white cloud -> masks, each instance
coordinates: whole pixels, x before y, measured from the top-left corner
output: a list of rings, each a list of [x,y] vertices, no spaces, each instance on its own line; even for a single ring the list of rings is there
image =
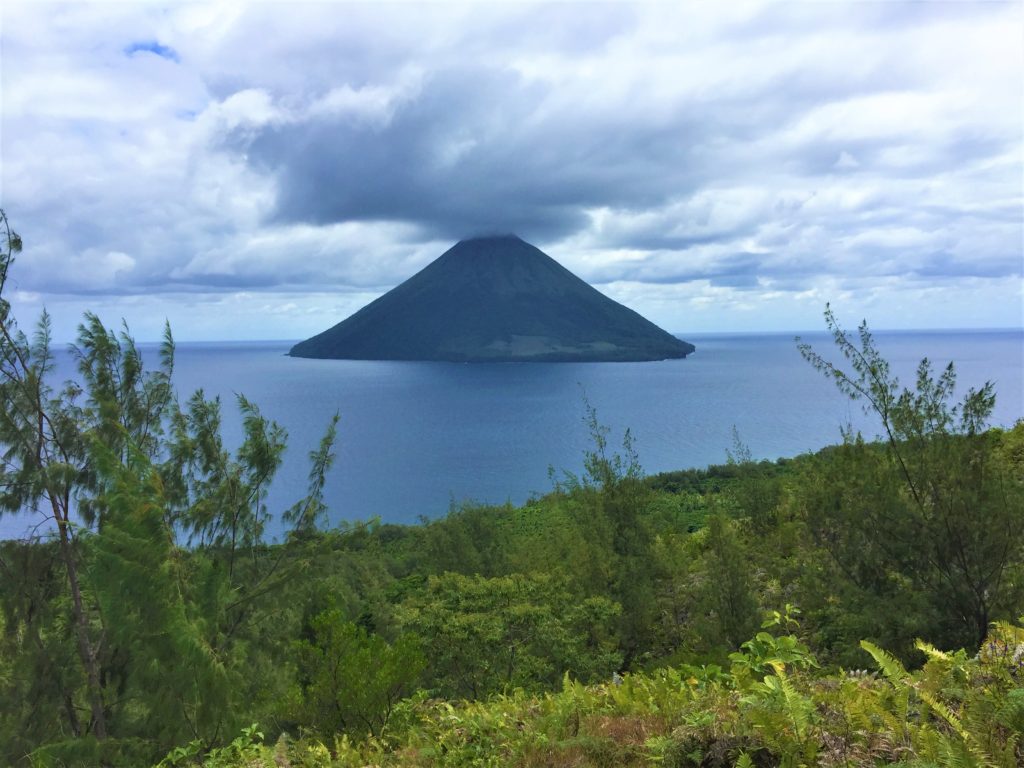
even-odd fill
[[[844,150],[840,152],[839,156],[834,164],[835,169],[843,170],[854,169],[860,167],[860,164],[852,154]]]
[[[743,3],[718,4],[391,5],[238,3],[205,5],[9,3],[4,10],[0,200],[26,241],[14,278],[26,307],[37,297],[70,310],[95,304],[126,315],[154,301],[196,335],[299,337],[326,326],[440,255],[463,228],[533,227],[542,248],[672,329],[685,329],[689,320],[812,325],[829,297],[886,315],[883,297],[926,324],[1019,325],[1024,207],[1021,194],[1024,70],[1023,11],[1020,5]],[[278,319],[272,327],[240,308],[246,300]],[[160,46],[176,55],[128,53],[133,46]],[[344,298],[324,302],[326,289]]]

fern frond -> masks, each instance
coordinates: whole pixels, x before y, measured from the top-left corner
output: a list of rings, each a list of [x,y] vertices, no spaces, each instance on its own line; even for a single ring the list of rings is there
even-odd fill
[[[996,714],[997,721],[1006,727],[1017,733],[1024,731],[1024,688],[1018,688],[1008,692],[1005,700],[999,708]]]
[[[926,702],[932,710],[938,714],[962,740],[963,744],[974,759],[976,765],[986,768],[997,768],[996,762],[985,750],[974,736],[964,726],[959,716],[955,713],[942,701],[927,691],[921,690],[918,692],[922,700]]]
[[[1019,641],[1024,641],[1024,628],[1007,621],[998,620],[991,623],[993,634],[999,635],[1008,638],[1015,639]]]
[[[968,741],[971,737],[963,725],[958,715],[953,712],[947,705],[929,692],[924,690],[918,691],[922,700],[926,702],[932,710],[936,712],[964,741]]]
[[[900,661],[886,651],[866,640],[861,640],[860,646],[871,655],[888,680],[897,688],[902,690],[908,687],[909,674]]]
[[[946,662],[950,662],[954,659],[950,654],[938,649],[930,643],[920,639],[915,640],[915,648],[923,652],[928,656],[930,660],[938,660]]]
[[[783,670],[776,670],[786,707],[786,712],[794,726],[795,732],[798,739],[802,740],[810,724],[805,698],[796,691],[791,682]]]
[[[936,733],[936,737],[939,739],[936,744],[936,756],[938,759],[938,764],[944,768],[977,768],[976,764],[970,754],[959,749],[951,742],[940,734]]]

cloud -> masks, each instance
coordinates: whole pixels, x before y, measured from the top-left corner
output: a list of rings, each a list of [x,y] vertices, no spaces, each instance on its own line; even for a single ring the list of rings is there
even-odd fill
[[[556,239],[586,226],[585,206],[607,202],[633,206],[642,197],[660,198],[657,182],[637,183],[637,173],[645,164],[682,163],[686,149],[660,143],[659,130],[636,127],[626,141],[607,142],[607,133],[566,115],[533,126],[535,101],[544,94],[512,72],[452,70],[433,74],[414,96],[397,103],[392,112],[376,120],[344,113],[265,127],[244,145],[252,168],[274,176],[277,183],[277,220],[325,224],[342,221],[395,221],[416,224],[432,235],[455,239],[481,233],[514,231],[527,238]]]
[[[296,298],[328,289],[368,300],[411,274],[462,236],[516,231],[610,293],[630,284],[629,300],[654,307],[677,330],[696,306],[768,306],[786,323],[783,296],[825,298],[830,290],[872,302],[871,281],[925,302],[924,285],[953,292],[967,280],[979,281],[948,309],[953,324],[1019,324],[1020,312],[997,282],[1021,280],[1024,207],[1021,194],[1024,49],[1021,6],[998,4],[827,4],[738,2],[722,7],[683,5],[229,4],[159,7],[146,4],[15,4],[5,11],[1,199],[27,243],[16,274],[19,291],[70,302],[76,295],[130,307],[137,297],[202,295],[209,299],[251,292],[267,297],[295,338],[305,332],[310,302]]]
[[[849,170],[859,168],[861,164],[857,160],[853,155],[843,149],[833,166],[835,168],[841,170]]]

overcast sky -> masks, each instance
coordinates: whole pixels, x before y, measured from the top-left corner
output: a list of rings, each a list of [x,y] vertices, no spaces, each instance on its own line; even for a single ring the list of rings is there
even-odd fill
[[[298,339],[321,331],[416,272],[464,236],[516,232],[606,293],[674,332],[819,329],[827,300],[850,327],[865,316],[875,328],[1021,327],[1024,242],[1024,4],[979,2],[552,4],[289,4],[14,3],[2,7],[2,115],[0,201],[26,244],[10,280],[23,326],[45,305],[55,317],[57,339],[70,339],[83,309],[94,309],[109,323],[125,317],[138,338],[153,339],[167,317],[179,339]]]

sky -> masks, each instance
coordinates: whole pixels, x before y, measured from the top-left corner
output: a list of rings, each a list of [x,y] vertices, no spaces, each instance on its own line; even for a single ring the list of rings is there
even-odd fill
[[[301,339],[329,327],[410,276],[464,237],[515,232],[596,287],[674,333],[816,330],[827,301],[848,327],[866,318],[873,328],[1020,328],[1024,320],[1024,4],[980,2],[478,3],[52,3],[12,0],[0,7],[0,203],[26,244],[5,288],[24,327],[47,307],[57,340],[70,340],[87,309],[145,340],[158,338],[166,319],[179,340]]]

